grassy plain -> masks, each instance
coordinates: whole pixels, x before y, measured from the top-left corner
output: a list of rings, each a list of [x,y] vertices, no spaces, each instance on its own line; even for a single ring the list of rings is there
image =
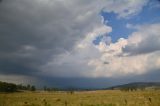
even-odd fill
[[[152,90],[148,91],[139,91],[127,92],[116,90],[100,90],[98,91],[92,91],[74,92],[73,94],[66,92],[41,92],[43,91],[37,92],[27,92],[11,93],[5,94],[7,93],[0,93],[0,106],[160,106],[160,90],[155,90],[157,91]]]

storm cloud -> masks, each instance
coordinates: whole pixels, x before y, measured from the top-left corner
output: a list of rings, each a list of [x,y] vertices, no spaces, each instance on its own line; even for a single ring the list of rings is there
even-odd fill
[[[97,17],[92,18],[92,13],[89,13],[89,9],[85,10],[85,12],[88,10],[88,15],[85,13],[87,16],[81,16],[84,10],[79,8],[73,12],[71,11],[74,7],[74,3],[70,2],[66,3],[61,1],[45,1],[41,0],[41,1],[37,0],[33,1],[29,0],[28,1],[22,0],[16,0],[12,1],[8,0],[4,0],[0,7],[0,31],[1,35],[0,42],[1,42],[0,49],[1,47],[0,54],[1,62],[9,62],[2,67],[12,67],[14,70],[9,70],[4,68],[0,70],[2,72],[14,74],[15,72],[20,73],[19,71],[24,71],[19,67],[25,67],[33,69],[36,68],[36,69],[41,65],[45,64],[47,62],[57,54],[66,51],[70,50],[77,40],[85,35],[86,31],[90,30],[95,26],[96,22],[91,22],[96,20]],[[29,73],[34,70],[28,70],[24,72]],[[12,65],[16,63],[18,65]],[[83,6],[83,1],[81,5]]]
[[[145,25],[139,25],[139,29],[134,32],[127,38],[120,38],[116,42],[112,42],[112,39],[109,34],[114,30],[111,26],[107,25],[107,21],[104,23],[104,17],[101,16],[101,11],[117,14],[117,19],[127,19],[135,15],[139,14],[149,1],[150,0],[122,0],[121,2],[113,0],[91,0],[93,1],[85,0],[14,0],[0,0],[0,80],[20,82],[19,78],[24,82],[40,81],[51,84],[54,79],[55,86],[59,81],[65,83],[64,78],[68,79],[67,83],[76,78],[80,78],[76,81],[82,82],[88,81],[92,83],[96,82],[95,86],[101,82],[100,87],[105,84],[105,81],[110,81],[115,83],[113,79],[116,77],[120,79],[125,76],[127,77],[131,74],[136,73],[135,76],[137,75],[142,76],[148,73],[152,73],[152,70],[158,70],[160,65],[159,55],[160,49],[160,39],[159,32],[160,24]],[[98,45],[94,45],[93,42],[97,36],[106,36]],[[151,67],[145,67],[146,64],[150,64],[151,62],[155,65],[148,65]],[[140,58],[139,65],[135,63],[139,57]],[[68,86],[76,85],[77,82],[73,82],[73,84],[68,84]],[[141,38],[140,42],[135,40]],[[129,68],[128,64],[132,64]],[[138,56],[135,58],[132,56]],[[148,63],[146,63],[146,57]],[[87,84],[81,84],[86,86]],[[148,68],[147,71],[144,69]],[[122,56],[117,56],[121,54]]]

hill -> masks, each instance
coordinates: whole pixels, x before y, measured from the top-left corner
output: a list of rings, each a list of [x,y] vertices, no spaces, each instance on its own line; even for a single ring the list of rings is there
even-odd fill
[[[135,83],[131,83],[120,85],[115,86],[107,88],[108,89],[116,89],[125,90],[129,89],[133,90],[138,89],[145,89],[149,88],[156,89],[160,89],[160,82],[133,82]]]

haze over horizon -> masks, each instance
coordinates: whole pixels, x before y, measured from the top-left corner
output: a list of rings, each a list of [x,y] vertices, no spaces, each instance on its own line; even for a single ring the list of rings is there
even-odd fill
[[[39,86],[48,85],[46,86],[65,87],[97,88],[101,88],[132,82],[160,82],[160,11],[160,0],[0,0],[0,81],[10,82],[20,84],[20,83],[25,84],[30,83]]]

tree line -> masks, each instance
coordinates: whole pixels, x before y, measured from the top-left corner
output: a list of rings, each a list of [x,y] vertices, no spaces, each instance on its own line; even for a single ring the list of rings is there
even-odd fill
[[[15,92],[24,90],[31,91],[35,91],[36,89],[37,88],[33,85],[29,85],[31,84],[26,85],[26,86],[21,84],[17,85],[12,83],[2,82],[0,80],[0,92]]]

